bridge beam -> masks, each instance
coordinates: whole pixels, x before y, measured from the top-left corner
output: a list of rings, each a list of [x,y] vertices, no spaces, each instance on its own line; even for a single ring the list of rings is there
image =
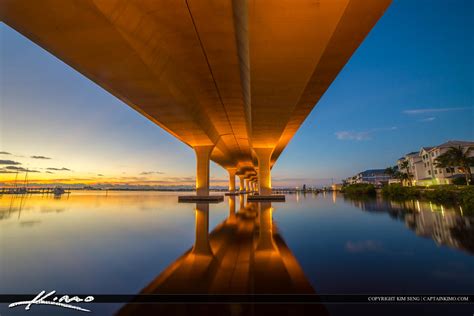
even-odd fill
[[[196,195],[201,196],[205,196],[209,195],[209,186],[210,180],[209,182],[210,174],[209,170],[210,160],[210,156],[215,145],[206,146],[195,146],[194,148],[196,155]]]
[[[254,148],[254,151],[257,157],[258,161],[258,171],[259,195],[272,195],[271,176],[271,156],[274,148]]]

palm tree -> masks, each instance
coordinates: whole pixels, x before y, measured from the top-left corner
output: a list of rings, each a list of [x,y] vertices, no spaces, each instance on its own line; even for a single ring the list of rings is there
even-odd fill
[[[474,166],[474,157],[470,157],[469,155],[472,150],[474,150],[474,147],[469,147],[465,149],[463,147],[459,146],[456,147],[452,146],[447,151],[436,158],[435,163],[436,168],[454,168],[458,167],[460,171],[464,173],[467,185],[469,185],[472,179],[472,175],[470,167]]]
[[[403,182],[405,180],[409,183],[407,184],[411,184],[411,175],[409,167],[409,162],[408,160],[404,160],[400,165],[400,169],[406,171],[406,173],[404,173],[400,174],[400,178]]]
[[[397,167],[387,167],[384,172],[384,173],[388,175],[392,178],[396,177],[395,176],[397,171]]]

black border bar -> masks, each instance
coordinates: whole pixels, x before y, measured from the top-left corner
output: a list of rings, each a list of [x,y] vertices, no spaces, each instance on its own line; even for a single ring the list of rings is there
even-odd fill
[[[76,296],[83,299],[88,296],[94,297],[93,303],[148,303],[177,304],[188,303],[192,304],[209,303],[231,304],[232,303],[272,303],[289,304],[348,303],[385,304],[404,304],[408,303],[413,304],[474,304],[474,295],[469,294],[463,295],[442,295],[438,294],[420,295],[399,295],[389,294],[385,295],[375,294],[347,294],[343,295],[299,294],[193,294],[141,294],[135,295],[119,294],[61,294],[55,293],[54,296],[59,298],[66,295],[70,298]],[[34,299],[39,294],[0,294],[0,303],[11,303],[21,301],[29,301]]]

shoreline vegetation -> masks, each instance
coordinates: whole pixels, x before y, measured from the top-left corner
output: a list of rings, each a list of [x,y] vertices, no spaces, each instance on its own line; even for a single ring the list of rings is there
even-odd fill
[[[446,205],[454,206],[454,205],[462,207],[465,212],[471,215],[474,215],[474,186],[458,185],[435,185],[427,187],[413,186],[403,186],[399,184],[392,184],[383,186],[382,189],[377,189],[373,184],[352,184],[342,188],[341,192],[350,197],[374,197],[379,193],[385,198],[402,201],[404,200],[419,199]]]

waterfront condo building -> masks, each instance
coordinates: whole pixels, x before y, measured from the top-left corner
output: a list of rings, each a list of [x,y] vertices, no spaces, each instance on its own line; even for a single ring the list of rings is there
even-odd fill
[[[419,185],[423,186],[441,184],[452,184],[454,179],[464,177],[463,173],[459,168],[459,166],[454,166],[446,168],[436,168],[436,159],[441,155],[446,152],[452,147],[462,147],[464,151],[470,147],[474,147],[474,142],[466,141],[461,141],[451,140],[437,146],[431,147],[422,147],[419,152],[412,152],[399,159],[397,162],[398,167],[400,171],[405,173],[409,172],[411,176],[413,185]],[[408,170],[401,168],[403,161],[408,161]],[[474,150],[471,150],[469,155],[474,158]],[[471,172],[474,172],[474,167],[471,167]]]

